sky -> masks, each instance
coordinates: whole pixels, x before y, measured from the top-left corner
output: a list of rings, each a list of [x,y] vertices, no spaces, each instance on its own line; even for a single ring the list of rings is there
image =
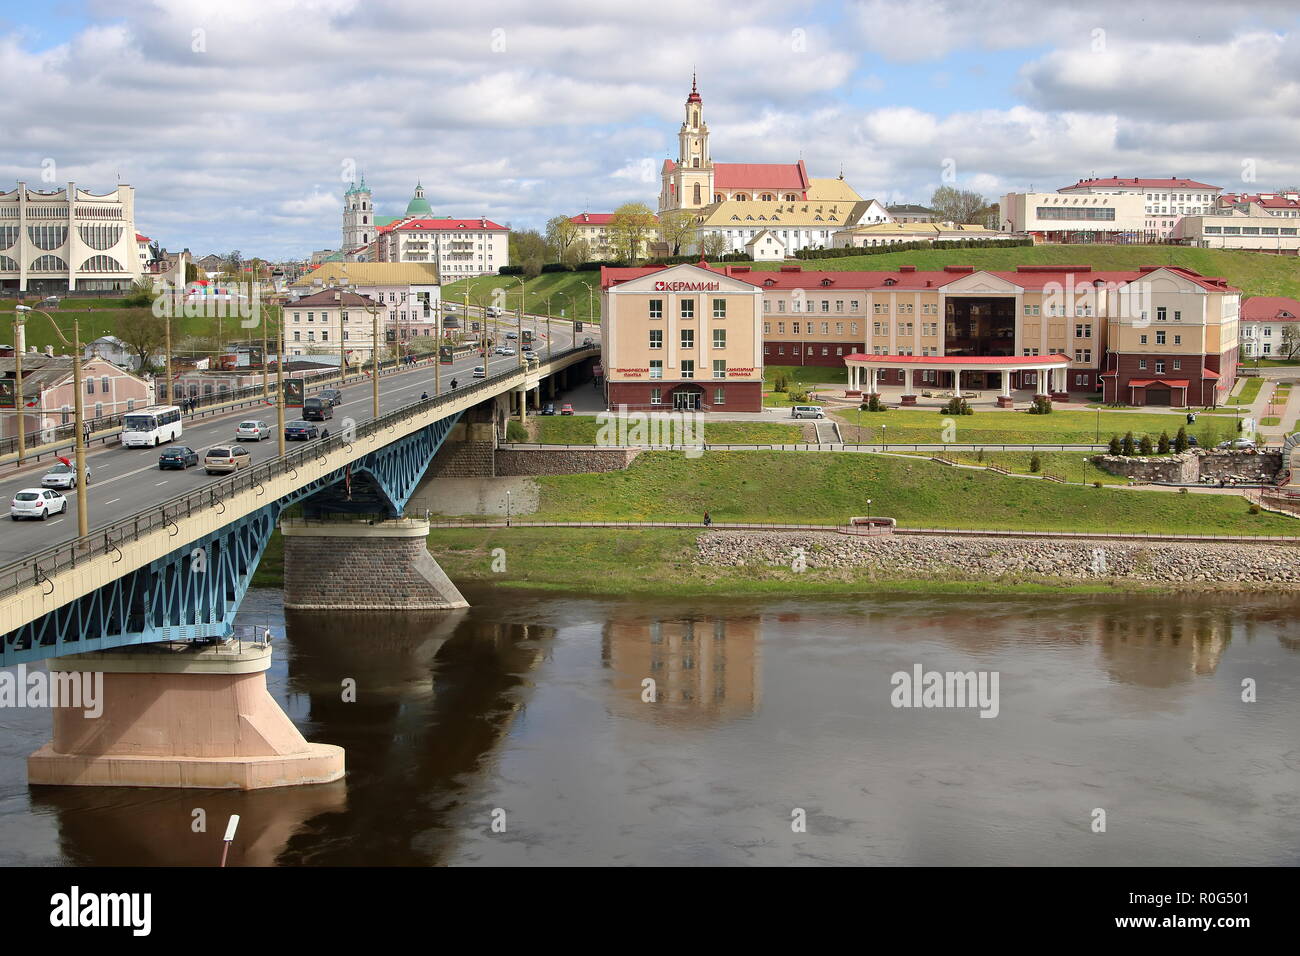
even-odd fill
[[[1147,0],[862,0],[858,2],[661,0],[651,3],[597,0],[221,0],[0,0],[0,188],[67,184],[104,192],[121,182],[136,187],[136,228],[169,248],[282,259],[340,245],[342,193],[363,172],[381,216],[401,214],[419,180],[437,215],[489,218],[516,228],[541,228],[553,215],[609,211],[629,200],[656,206],[661,161],[673,155],[693,70],[697,72],[715,162],[805,162],[812,176],[843,176],[864,197],[923,204],[940,184],[975,190],[994,201],[1007,191],[1052,191],[1087,176],[1183,176],[1236,191],[1265,191],[1300,184],[1300,2],[1293,0],[1151,2]]]

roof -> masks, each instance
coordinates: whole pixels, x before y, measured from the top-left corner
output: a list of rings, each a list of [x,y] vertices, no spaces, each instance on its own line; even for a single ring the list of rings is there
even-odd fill
[[[802,191],[807,189],[810,183],[804,164],[802,159],[795,164],[760,164],[714,163],[714,187],[726,189],[792,189]]]
[[[1064,192],[1080,188],[1111,187],[1120,187],[1125,186],[1158,189],[1201,189],[1218,190],[1223,188],[1187,179],[1177,178],[1111,178],[1082,179],[1071,186],[1063,187],[1057,192]]]
[[[871,203],[867,201],[857,202],[800,200],[791,202],[784,201],[772,202],[730,200],[705,206],[695,212],[704,218],[700,226],[718,228],[784,226],[838,228],[855,221]]]
[[[904,365],[923,365],[928,368],[949,365],[975,364],[991,367],[1022,367],[1037,368],[1064,363],[1068,364],[1071,360],[1068,356],[1060,354],[1040,356],[991,356],[957,355],[935,356],[897,355],[870,355],[862,353],[854,353],[844,356],[846,363],[850,361],[869,364],[906,366]]]
[[[304,289],[317,287],[318,279],[321,286],[330,287],[339,285],[374,286],[392,285],[397,286],[438,284],[437,264],[410,262],[346,262],[325,262],[289,284],[290,289]]]
[[[150,238],[136,232],[135,237],[137,242],[149,242],[152,240]]]
[[[1295,194],[1282,195],[1274,194],[1225,194],[1219,198],[1222,202],[1231,204],[1244,203],[1259,205],[1264,208],[1289,208],[1293,209],[1300,208],[1300,200],[1287,197]]]
[[[463,231],[470,230],[480,231],[487,230],[508,231],[508,227],[483,218],[464,219],[434,218],[406,218],[385,227],[381,227],[380,232],[394,229],[402,231],[429,230]]]
[[[924,206],[913,204],[903,204],[899,205],[889,205],[886,210],[892,214],[909,215],[917,215],[921,214],[932,215],[939,215],[936,211]]]
[[[855,234],[883,234],[887,235],[913,233],[934,235],[957,232],[1003,235],[997,231],[980,225],[944,223],[878,223],[853,227],[849,230]]]
[[[1240,321],[1300,321],[1300,301],[1291,298],[1278,296],[1255,296],[1242,301],[1240,311]]]
[[[329,288],[290,302],[288,305],[296,308],[300,306],[355,306],[359,307],[374,306],[378,304],[373,300],[365,296],[335,288]]]
[[[1137,270],[1098,271],[1084,265],[1020,266],[1013,270],[978,270],[971,266],[949,265],[940,270],[923,271],[904,265],[893,271],[828,271],[804,270],[800,265],[786,265],[777,270],[757,270],[748,265],[717,268],[707,267],[719,274],[775,289],[807,289],[814,286],[863,291],[893,286],[899,291],[916,291],[939,288],[976,274],[992,276],[1024,289],[1040,291],[1046,286],[1072,285],[1077,289],[1097,282],[1122,285],[1136,281],[1155,271],[1166,271],[1177,275],[1208,291],[1232,293],[1241,291],[1220,278],[1206,277],[1190,269],[1167,266],[1145,266]],[[650,266],[630,268],[601,268],[602,288],[658,272],[669,266]]]
[[[847,182],[839,178],[812,178],[807,195],[808,200],[839,201],[857,202],[863,199]]]
[[[569,221],[580,226],[606,226],[611,224],[615,217],[616,213],[584,213],[586,212],[570,217]],[[654,215],[653,221],[658,222],[658,216]]]

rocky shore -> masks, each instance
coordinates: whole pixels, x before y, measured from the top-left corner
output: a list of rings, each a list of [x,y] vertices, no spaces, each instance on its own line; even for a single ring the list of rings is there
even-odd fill
[[[1166,585],[1261,587],[1265,586],[1294,587],[1300,585],[1300,549],[1288,546],[1166,542],[1056,541],[1037,539],[894,535],[860,539],[831,532],[747,532],[717,531],[698,536],[696,564],[717,567],[767,566],[797,570],[800,559],[807,570],[863,569],[890,578],[961,580],[1015,578],[1045,578],[1084,582],[1118,581]]]

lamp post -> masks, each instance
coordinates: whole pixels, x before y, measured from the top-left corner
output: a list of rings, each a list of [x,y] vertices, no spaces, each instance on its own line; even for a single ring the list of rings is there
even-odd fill
[[[17,418],[17,462],[20,466],[23,462],[25,451],[25,404],[23,399],[22,380],[22,357],[25,346],[25,341],[20,340],[20,327],[24,324],[16,308],[14,320],[15,370],[15,410]]]
[[[374,308],[369,297],[365,297],[367,302],[366,309],[371,315],[372,323],[372,398],[373,418],[377,420],[380,414],[379,363],[379,330],[378,309]]]
[[[511,491],[506,491],[507,505],[507,526],[509,527],[511,523]]]
[[[277,325],[277,398],[276,402],[278,429],[278,452],[281,457],[286,453],[285,420],[285,401],[283,372],[286,349],[285,345],[284,306],[280,304]]]
[[[84,418],[82,387],[82,368],[79,332],[79,320],[73,316],[73,342],[69,342],[54,319],[47,312],[24,305],[16,305],[16,313],[35,313],[45,316],[64,345],[71,345],[73,352],[73,374],[75,395],[74,410],[75,432],[75,462],[77,495],[78,535],[84,538],[88,533],[88,505],[86,487]]]

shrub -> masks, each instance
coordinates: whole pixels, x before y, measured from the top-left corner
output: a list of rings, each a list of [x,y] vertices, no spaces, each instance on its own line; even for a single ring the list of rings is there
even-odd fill
[[[1139,445],[1139,451],[1141,456],[1152,456],[1154,447],[1149,434],[1144,434],[1141,439]]]
[[[1036,396],[1031,406],[1028,410],[1028,414],[1050,414],[1052,411],[1052,403],[1050,398],[1045,396]]]
[[[1033,473],[1038,473],[1041,469],[1041,458],[1036,454],[1031,457],[1029,464],[1029,470]]]
[[[1093,487],[1098,489],[1102,488],[1102,481],[1097,480],[1093,482]]]
[[[1169,453],[1171,443],[1168,435],[1166,431],[1163,430],[1159,438],[1157,449],[1159,454],[1163,455]]]
[[[506,437],[508,442],[524,442],[528,440],[528,433],[526,427],[517,420],[511,420],[507,422]]]
[[[1112,456],[1118,456],[1122,454],[1121,440],[1117,434],[1113,434],[1109,443],[1108,453]]]
[[[1261,513],[1260,505],[1253,503],[1249,505],[1249,513],[1253,515],[1257,515]]]
[[[1135,440],[1132,432],[1130,431],[1125,434],[1121,444],[1121,451],[1122,455],[1130,457],[1135,454]]]
[[[883,404],[879,394],[874,393],[869,396],[867,401],[864,406],[865,410],[872,412],[884,412],[888,411],[888,407]]]
[[[1189,446],[1188,439],[1185,427],[1180,427],[1174,439],[1173,445],[1175,452],[1180,453],[1184,452]]]
[[[773,385],[773,390],[779,393],[783,393],[787,391],[790,383],[789,375],[784,372],[778,372],[774,374]]]
[[[1189,490],[1187,487],[1183,487],[1181,488],[1180,489],[1180,494],[1185,495],[1189,494]]]
[[[798,390],[789,393],[789,397],[796,403],[803,403],[809,401],[809,396],[807,390]]]

